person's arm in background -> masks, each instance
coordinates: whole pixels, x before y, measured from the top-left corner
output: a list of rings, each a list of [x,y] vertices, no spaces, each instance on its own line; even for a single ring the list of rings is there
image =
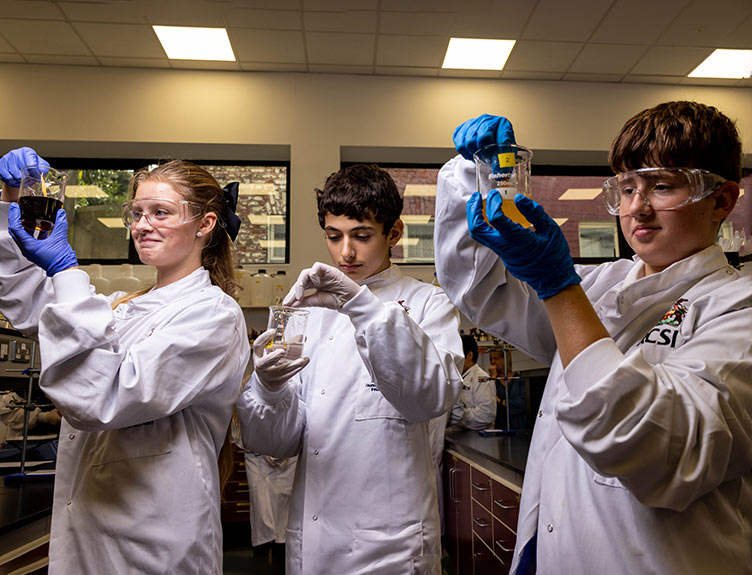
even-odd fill
[[[480,430],[485,429],[492,425],[495,420],[497,407],[496,393],[494,380],[489,378],[475,378],[471,385],[471,392],[473,399],[471,405],[465,406],[462,417],[459,422],[459,425],[470,430]]]

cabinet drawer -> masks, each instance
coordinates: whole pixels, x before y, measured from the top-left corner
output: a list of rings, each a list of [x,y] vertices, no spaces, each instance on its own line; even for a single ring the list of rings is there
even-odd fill
[[[239,481],[229,481],[225,484],[223,492],[223,498],[228,501],[243,500],[249,500],[250,495],[249,492],[249,486],[247,480],[243,480]]]
[[[492,549],[496,555],[507,568],[511,567],[516,539],[516,535],[498,520],[494,518],[493,523],[493,544]]]
[[[249,521],[250,517],[250,501],[227,501],[222,504],[221,511],[221,515],[222,521],[228,522],[239,521]]]
[[[520,494],[514,491],[502,484],[494,480],[492,483],[492,488],[493,504],[490,508],[494,516],[500,520],[513,531],[517,530],[519,510]]]
[[[471,494],[473,498],[487,509],[491,510],[492,497],[491,478],[487,475],[473,466],[471,469]]]
[[[507,575],[509,567],[504,565],[485,545],[479,537],[473,534],[473,568],[472,573],[475,575]]]
[[[472,531],[482,539],[489,548],[493,548],[493,519],[489,511],[482,507],[478,502],[473,500],[471,508],[472,512]]]

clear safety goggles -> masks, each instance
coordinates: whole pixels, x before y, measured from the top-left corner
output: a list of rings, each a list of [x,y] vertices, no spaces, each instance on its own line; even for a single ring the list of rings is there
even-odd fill
[[[163,198],[148,198],[150,199],[132,200],[122,204],[122,218],[126,228],[130,230],[133,225],[139,223],[144,216],[151,226],[157,228],[175,228],[199,218],[203,213],[202,207],[197,203],[186,201],[179,201]]]
[[[699,201],[713,193],[727,180],[719,175],[697,168],[649,167],[621,173],[607,179],[603,185],[603,196],[609,213],[617,216],[627,211],[632,204],[636,193],[644,204],[657,211],[675,209]]]

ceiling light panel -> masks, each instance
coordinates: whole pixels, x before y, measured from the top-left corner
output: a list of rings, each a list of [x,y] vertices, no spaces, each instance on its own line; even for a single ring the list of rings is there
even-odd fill
[[[224,61],[235,61],[235,56],[232,49],[226,29],[221,28],[188,27],[174,26],[152,26],[169,59],[179,60],[201,60]]]
[[[514,40],[481,39],[463,38],[451,38],[446,52],[442,68],[449,69],[501,70],[502,70],[511,51],[515,44]]]
[[[712,78],[726,78],[735,79],[746,78],[752,76],[752,50],[743,50],[717,49],[709,56],[696,68],[689,75],[689,77]]]

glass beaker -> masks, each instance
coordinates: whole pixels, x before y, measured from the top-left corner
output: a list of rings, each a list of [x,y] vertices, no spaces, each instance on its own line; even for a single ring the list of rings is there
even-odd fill
[[[491,144],[481,148],[473,155],[476,166],[477,188],[483,199],[484,218],[485,214],[486,199],[491,190],[496,190],[500,193],[502,200],[502,212],[513,221],[527,227],[532,226],[519,211],[514,203],[514,198],[517,192],[532,198],[531,173],[531,160],[533,155],[532,151],[525,147],[512,144]]]
[[[285,350],[285,356],[289,359],[296,359],[301,357],[305,340],[305,332],[309,310],[283,306],[269,306],[269,319],[267,329],[275,329],[273,341],[267,347],[267,353],[280,348]]]
[[[54,226],[57,211],[62,208],[68,174],[51,168],[38,166],[28,166],[23,168],[18,201],[20,210],[22,227],[36,239],[47,239]]]

